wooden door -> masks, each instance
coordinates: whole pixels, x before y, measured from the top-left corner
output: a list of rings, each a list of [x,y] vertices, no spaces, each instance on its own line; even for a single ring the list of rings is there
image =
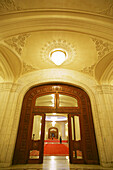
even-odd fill
[[[93,122],[90,99],[86,92],[80,88],[67,85],[55,84],[51,84],[53,85],[44,85],[36,87],[31,88],[26,94],[23,101],[20,119],[17,138],[16,142],[14,155],[13,158],[13,164],[39,163],[43,162],[43,150],[44,130],[45,118],[44,113],[70,113],[69,116],[69,138],[70,144],[69,142],[70,150],[70,163],[78,163],[95,164],[99,164],[99,160],[94,129]],[[32,129],[33,131],[33,122],[35,115],[42,116],[41,137],[40,139],[36,140],[34,140],[33,134]],[[34,157],[30,157],[30,152],[35,149],[36,149],[37,153],[39,153],[39,158],[35,160],[36,159],[30,159]],[[80,130],[79,136],[79,140],[76,134],[76,122],[79,121],[79,132]],[[42,99],[48,102],[45,105],[44,102],[41,103]],[[79,152],[79,157],[78,155]]]
[[[32,131],[31,136],[29,142],[30,143],[29,148],[29,154],[28,163],[43,163],[43,157],[44,143],[44,139],[45,123],[45,114],[34,114],[33,118]]]
[[[80,114],[68,114],[68,123],[69,139],[69,149],[70,163],[84,163],[83,148],[82,138],[81,131],[81,121]]]

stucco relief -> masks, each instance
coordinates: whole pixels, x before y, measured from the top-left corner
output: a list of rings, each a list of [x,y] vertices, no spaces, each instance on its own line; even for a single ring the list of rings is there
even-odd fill
[[[81,72],[82,72],[89,75],[90,76],[94,76],[94,69],[96,64],[91,65],[90,67],[86,67],[81,70]]]
[[[93,37],[91,38],[95,45],[96,51],[97,49],[98,60],[99,60],[110,52],[113,51],[113,44],[108,43],[110,42],[104,41],[103,40]]]
[[[112,16],[113,18],[113,4],[110,4],[108,8],[103,10],[100,12],[98,13],[105,15]]]
[[[86,67],[81,70],[80,71],[91,76],[94,76],[94,71],[95,67],[99,60],[112,51],[113,51],[113,45],[106,41],[104,41],[100,39],[93,37],[91,37],[92,41],[93,41],[97,52],[98,58],[97,62],[94,64],[88,67]]]
[[[15,1],[13,0],[1,0],[0,3],[0,12],[6,12],[10,11],[21,10],[21,8],[16,6],[15,3]]]
[[[43,46],[40,52],[40,55],[42,59],[42,61],[46,61],[47,62],[52,63],[52,62],[48,56],[49,56],[51,51],[55,49],[63,49],[67,52],[68,56],[66,60],[64,61],[63,65],[66,65],[71,63],[76,55],[77,55],[76,52],[74,45],[66,41],[67,40],[57,39],[59,40],[54,40],[45,44],[44,47]]]
[[[20,34],[12,37],[4,40],[4,41],[8,46],[12,48],[20,55],[21,55],[24,47],[27,39],[30,35],[31,34],[25,33],[24,34]]]
[[[33,66],[28,64],[24,62],[23,65],[23,69],[22,74],[26,74],[26,73],[38,70],[38,68],[33,67]]]

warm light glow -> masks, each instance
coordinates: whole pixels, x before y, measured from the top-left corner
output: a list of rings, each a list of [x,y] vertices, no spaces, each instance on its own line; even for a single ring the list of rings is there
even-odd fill
[[[51,60],[57,65],[61,65],[66,59],[66,53],[64,51],[60,50],[56,50],[52,52],[51,55]]]
[[[54,120],[52,123],[53,128],[55,126],[56,122]]]

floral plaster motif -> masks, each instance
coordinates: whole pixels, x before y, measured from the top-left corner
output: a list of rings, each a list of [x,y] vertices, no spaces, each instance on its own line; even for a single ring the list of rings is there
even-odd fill
[[[26,33],[24,34],[20,34],[16,36],[14,36],[10,38],[4,40],[5,43],[12,48],[20,55],[22,54],[22,51],[25,45],[26,41],[26,39],[31,35]]]
[[[94,76],[94,69],[96,64],[92,65],[90,67],[86,67],[81,70],[81,72],[82,72],[89,75],[90,76]]]
[[[96,64],[97,63],[98,63],[99,60],[112,51],[113,51],[113,45],[106,41],[104,41],[100,39],[93,37],[91,37],[91,38],[95,45],[97,51],[98,59],[96,63],[92,65],[90,67],[86,67],[81,70],[81,72],[82,72],[91,76],[94,76],[94,71]]]
[[[113,45],[106,41],[106,42],[97,38],[93,38],[92,36],[92,40],[94,43],[97,51],[98,57],[98,59],[100,59],[106,55],[110,52],[113,51]]]
[[[37,68],[33,67],[33,66],[28,64],[24,62],[23,65],[23,70],[22,74],[26,74],[26,73],[38,70]]]
[[[0,12],[8,12],[17,10],[21,10],[21,8],[16,6],[15,3],[15,1],[13,0],[0,0]]]
[[[77,55],[76,52],[75,47],[70,43],[65,40],[57,39],[59,40],[54,40],[45,44],[44,47],[43,46],[40,52],[41,57],[43,61],[48,61],[46,62],[52,63],[52,62],[48,56],[50,56],[51,51],[55,49],[62,49],[66,51],[68,55],[67,59],[66,59],[62,65],[66,65],[71,63],[76,55]]]
[[[108,8],[103,10],[104,11],[98,12],[101,14],[111,16],[113,17],[113,4],[110,4]]]

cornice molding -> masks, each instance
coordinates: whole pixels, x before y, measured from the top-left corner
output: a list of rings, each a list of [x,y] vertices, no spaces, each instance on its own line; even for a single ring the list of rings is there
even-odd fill
[[[113,35],[113,19],[109,17],[90,13],[82,11],[78,11],[62,9],[37,9],[39,10],[23,11],[14,13],[10,13],[2,15],[0,15],[0,21],[1,19],[0,26],[1,27],[0,34],[0,38],[3,39],[9,36],[13,36],[15,34],[20,34],[24,32],[31,32],[45,30],[56,30],[71,31],[75,31],[81,33],[87,34],[88,35],[92,35],[107,39],[111,41],[113,41],[112,39]],[[55,22],[52,22],[54,18]]]
[[[82,11],[86,11],[90,13],[94,13],[100,15],[104,15],[108,16],[113,17],[113,3],[111,2],[112,3],[108,2],[105,6],[105,7],[98,6],[98,7],[99,8],[95,7],[96,6],[92,4],[93,8],[91,9],[89,9],[84,5],[83,4],[84,8],[80,8],[80,7],[76,5],[76,2],[75,3],[75,5],[69,6],[65,4],[62,8],[62,10],[68,9],[67,10],[75,11],[79,9]],[[5,12],[6,13],[13,11],[22,11],[23,9],[22,5],[23,4],[19,3],[20,5],[18,6],[15,0],[1,0],[0,3],[0,12],[3,13]],[[24,7],[24,11],[29,11],[33,10],[31,11],[38,9],[36,10],[40,10],[41,8],[46,10],[51,8],[49,8],[49,5],[44,5],[44,7],[41,3],[41,7],[39,3],[36,3],[38,4],[32,2],[32,3],[31,7],[30,5],[28,5]],[[61,7],[61,3],[59,3],[61,2],[57,3],[57,9],[55,7],[54,1],[53,4],[52,9],[57,10],[59,9],[60,11]],[[34,3],[35,5],[35,6],[33,5]]]

